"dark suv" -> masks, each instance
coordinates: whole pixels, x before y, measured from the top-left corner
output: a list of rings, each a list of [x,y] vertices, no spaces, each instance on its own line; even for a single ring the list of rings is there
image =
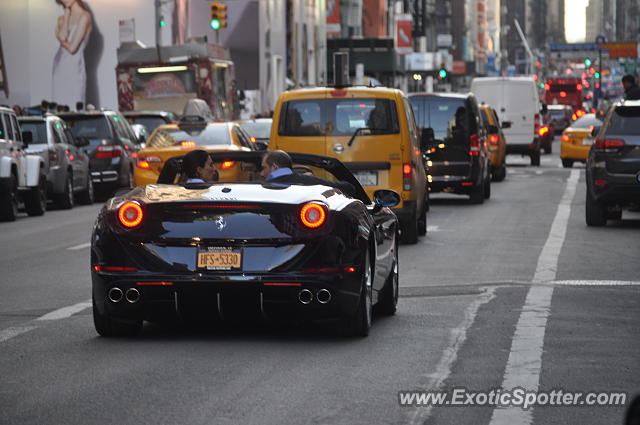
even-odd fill
[[[96,190],[101,189],[108,195],[120,187],[132,187],[133,179],[133,173],[137,152],[140,148],[137,137],[127,120],[119,112],[108,110],[80,112],[59,114],[65,120],[73,135],[77,139],[84,139],[88,140],[88,145],[83,148],[87,153],[90,159],[90,165],[92,180]]]
[[[586,223],[590,226],[604,226],[608,219],[620,219],[622,215],[622,209],[630,207],[640,207],[640,101],[622,101],[613,105],[608,111],[600,129],[594,129],[597,134],[596,140],[590,149],[586,167],[587,190],[586,197]]]
[[[438,192],[445,192],[469,195],[471,203],[481,203],[490,197],[490,174],[489,155],[486,132],[482,125],[482,120],[476,98],[471,94],[420,94],[409,95],[418,128],[422,131],[423,150],[431,193]]]

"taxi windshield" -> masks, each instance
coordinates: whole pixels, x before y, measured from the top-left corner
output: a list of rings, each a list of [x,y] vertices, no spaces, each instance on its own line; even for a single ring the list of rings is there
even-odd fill
[[[369,129],[371,135],[394,134],[399,132],[399,128],[395,103],[390,99],[360,98],[345,98],[341,99],[311,99],[285,102],[279,124],[279,134],[285,136],[351,136],[359,129]]]
[[[146,146],[155,148],[175,146],[187,143],[197,146],[214,145],[227,145],[231,144],[229,132],[226,124],[214,125],[204,126],[193,126],[178,128],[159,129],[147,143]]]

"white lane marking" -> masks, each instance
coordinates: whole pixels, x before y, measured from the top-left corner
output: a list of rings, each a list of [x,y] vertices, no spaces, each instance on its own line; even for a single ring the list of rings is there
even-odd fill
[[[546,242],[539,257],[536,271],[516,327],[502,385],[503,389],[510,390],[517,387],[521,387],[528,391],[537,391],[539,386],[545,330],[553,293],[554,285],[536,285],[540,283],[551,283],[556,277],[558,258],[565,238],[571,206],[580,174],[579,170],[572,170]],[[525,410],[520,407],[510,407],[504,408],[496,407],[493,412],[489,425],[528,425],[532,423],[533,417],[533,409]]]
[[[489,287],[466,308],[463,321],[455,328],[450,331],[448,343],[435,369],[434,373],[423,376],[424,385],[419,386],[425,390],[435,390],[441,388],[444,382],[449,376],[451,372],[451,368],[457,358],[458,352],[466,340],[468,330],[474,322],[479,308],[493,299],[495,295],[495,287]],[[426,422],[431,412],[432,406],[416,406],[409,415],[409,424],[422,424]]]
[[[89,243],[85,243],[71,247],[67,248],[67,250],[79,250],[90,247],[91,246],[91,242],[87,242]]]
[[[40,321],[44,321],[57,320],[67,318],[79,312],[84,310],[92,305],[90,301],[80,303],[55,310],[44,315],[34,320]]]
[[[552,282],[554,285],[575,286],[640,286],[640,281],[624,281],[606,280],[602,281],[596,280],[561,280]]]
[[[0,343],[8,340],[14,337],[27,332],[31,330],[36,328],[36,326],[19,326],[15,327],[11,327],[0,331]]]

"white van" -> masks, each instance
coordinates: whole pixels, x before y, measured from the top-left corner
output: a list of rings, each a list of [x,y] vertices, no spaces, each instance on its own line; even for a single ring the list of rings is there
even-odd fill
[[[480,103],[488,104],[497,111],[506,138],[507,154],[513,153],[530,156],[531,165],[538,166],[540,162],[540,142],[538,133],[541,120],[540,114],[541,106],[538,97],[536,82],[530,77],[479,77],[472,80],[471,89]]]

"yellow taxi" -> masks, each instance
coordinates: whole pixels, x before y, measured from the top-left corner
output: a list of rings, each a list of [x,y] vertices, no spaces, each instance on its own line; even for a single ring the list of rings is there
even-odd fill
[[[603,122],[597,118],[594,113],[583,115],[572,123],[569,127],[564,130],[561,137],[560,152],[560,157],[564,168],[571,168],[575,161],[586,163],[589,151],[594,140],[592,134],[593,128],[600,128]]]
[[[249,151],[256,150],[255,145],[248,134],[237,123],[227,122],[207,122],[204,118],[195,116],[186,116],[177,123],[162,125],[153,132],[146,144],[145,148],[139,151],[134,172],[134,187],[155,183],[165,163],[169,158],[183,155],[191,150],[200,149],[210,152],[229,151]],[[233,180],[237,173],[243,172],[231,160],[215,165],[221,180]]]
[[[402,240],[408,243],[416,243],[419,235],[426,234],[426,213],[428,209],[428,197],[426,176],[422,154],[420,137],[408,98],[402,91],[385,87],[341,86],[292,90],[281,94],[276,105],[268,148],[336,157],[350,169],[372,199],[375,191],[379,189],[392,189],[401,196],[401,203],[393,209],[399,219]]]
[[[480,107],[481,114],[486,128],[489,145],[490,161],[492,180],[497,181],[502,181],[506,176],[506,140],[501,128],[499,120],[496,111],[488,105],[482,104]]]

